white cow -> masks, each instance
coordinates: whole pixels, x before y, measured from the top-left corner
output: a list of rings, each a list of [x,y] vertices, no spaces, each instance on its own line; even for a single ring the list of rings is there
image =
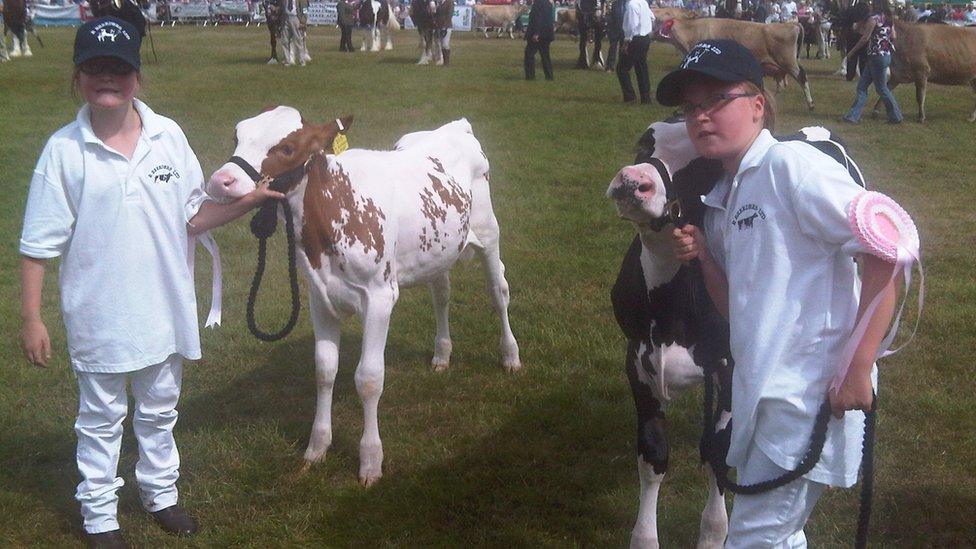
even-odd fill
[[[450,269],[466,249],[471,248],[483,264],[491,299],[502,325],[500,345],[503,365],[508,372],[520,369],[519,349],[508,320],[509,289],[499,251],[499,229],[491,204],[489,188],[489,164],[469,124],[464,118],[432,131],[404,135],[393,151],[350,150],[338,155],[331,154],[333,140],[352,117],[320,125],[305,123],[297,110],[281,106],[238,123],[236,128],[237,146],[234,153],[266,177],[297,171],[305,173],[285,192],[296,229],[300,227],[298,262],[309,282],[309,299],[315,338],[315,359],[318,390],[317,407],[303,470],[324,458],[332,440],[331,409],[333,388],[338,366],[340,319],[354,313],[361,318],[363,327],[362,352],[354,379],[364,407],[364,430],[360,445],[359,481],[367,486],[381,478],[383,454],[376,411],[384,382],[384,355],[391,312],[402,287],[428,284],[435,307],[437,328],[432,365],[436,371],[448,367],[452,346],[448,323]],[[219,199],[241,197],[256,185],[240,166],[229,162],[212,174],[207,191]]]

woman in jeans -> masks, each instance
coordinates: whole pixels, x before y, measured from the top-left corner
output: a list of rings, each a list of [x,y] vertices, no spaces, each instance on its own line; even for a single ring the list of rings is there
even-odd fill
[[[845,61],[867,45],[867,64],[860,77],[854,102],[849,111],[842,119],[848,123],[858,123],[867,99],[867,89],[873,81],[877,92],[885,104],[889,123],[901,123],[902,115],[896,100],[887,85],[887,75],[886,70],[890,64],[894,48],[895,32],[892,11],[888,0],[872,0],[870,15],[861,24],[862,38],[848,51]]]

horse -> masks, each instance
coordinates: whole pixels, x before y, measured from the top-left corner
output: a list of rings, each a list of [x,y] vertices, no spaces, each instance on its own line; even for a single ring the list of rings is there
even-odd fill
[[[411,0],[410,9],[410,16],[420,35],[422,53],[417,65],[425,65],[433,61],[438,65],[448,65],[450,61],[450,42],[454,4],[452,0]]]
[[[141,9],[149,9],[148,0],[91,0],[90,5],[91,14],[96,18],[110,16],[126,21],[133,25],[137,30],[142,38],[146,37],[148,23],[146,18]]]
[[[390,34],[390,21],[391,17],[390,10],[387,0],[363,0],[360,4],[358,11],[359,23],[367,29],[363,39],[361,51],[378,51],[382,49],[393,50],[392,36]]]
[[[9,54],[11,58],[20,56],[29,57],[33,55],[27,40],[26,34],[28,22],[28,17],[25,0],[5,0],[3,12],[3,20],[5,27],[3,39],[5,41],[6,33],[9,31],[13,36],[13,45]]]
[[[575,8],[579,43],[579,57],[575,68],[585,69],[598,64],[604,67],[604,61],[602,55],[602,41],[607,31],[604,15],[607,11],[607,0],[577,0]],[[592,57],[588,58],[586,49],[588,44],[591,30],[593,37],[594,45]]]

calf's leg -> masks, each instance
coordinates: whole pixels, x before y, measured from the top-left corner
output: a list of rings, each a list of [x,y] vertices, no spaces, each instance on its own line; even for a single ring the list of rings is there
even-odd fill
[[[431,364],[435,371],[445,370],[449,366],[452,349],[452,342],[450,334],[449,325],[450,279],[449,272],[444,272],[428,284],[431,292],[436,318],[436,334],[434,342],[434,352]]]
[[[382,475],[383,450],[378,427],[378,404],[383,388],[385,369],[385,348],[391,312],[396,300],[395,290],[384,293],[377,292],[368,296],[363,318],[362,354],[355,375],[355,384],[363,405],[364,419],[364,429],[360,444],[360,460],[359,479],[362,485],[367,487],[375,483]]]
[[[723,490],[719,488],[715,474],[710,465],[706,464],[705,467],[708,475],[709,485],[709,496],[701,516],[699,539],[697,545],[697,549],[722,549],[728,530],[728,517]]]
[[[626,370],[637,412],[637,460],[640,479],[640,502],[637,520],[632,532],[630,544],[631,549],[656,549],[660,546],[657,531],[657,502],[659,490],[667,469],[669,452],[664,424],[664,415],[661,403],[652,389],[657,370],[651,362],[652,351],[650,342],[630,340],[628,346]]]
[[[316,403],[316,411],[309,442],[304,458],[303,471],[308,469],[312,463],[323,460],[332,441],[331,410],[334,384],[338,368],[338,357],[340,334],[340,320],[329,313],[316,290],[312,288],[309,301],[315,341],[315,358],[317,394]]]

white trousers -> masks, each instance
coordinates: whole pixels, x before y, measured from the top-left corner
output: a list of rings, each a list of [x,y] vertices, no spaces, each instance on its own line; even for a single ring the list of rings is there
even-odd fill
[[[135,406],[132,422],[139,449],[139,456],[135,472],[142,502],[147,511],[154,512],[176,504],[178,497],[176,482],[179,476],[179,456],[173,436],[173,429],[177,420],[176,406],[180,395],[183,358],[179,355],[173,355],[163,362],[131,373],[96,373],[76,372],[79,386],[79,410],[75,426],[78,439],[77,462],[82,481],[77,486],[76,499],[80,502],[85,531],[94,534],[120,529],[117,519],[117,490],[125,484],[117,474],[124,420],[128,412],[127,379],[130,383]]]
[[[285,57],[285,64],[292,64],[298,63],[304,65],[310,58],[308,54],[305,36],[301,30],[299,20],[296,15],[285,14],[282,18],[280,36]]]
[[[752,549],[763,548],[788,549],[807,548],[807,542],[803,528],[827,485],[801,478],[782,487],[762,494],[752,495],[735,495],[733,503],[728,535],[725,545],[726,549]],[[785,470],[776,465],[754,443],[748,451],[745,464],[737,469],[739,483],[750,484],[767,480],[783,474]]]

